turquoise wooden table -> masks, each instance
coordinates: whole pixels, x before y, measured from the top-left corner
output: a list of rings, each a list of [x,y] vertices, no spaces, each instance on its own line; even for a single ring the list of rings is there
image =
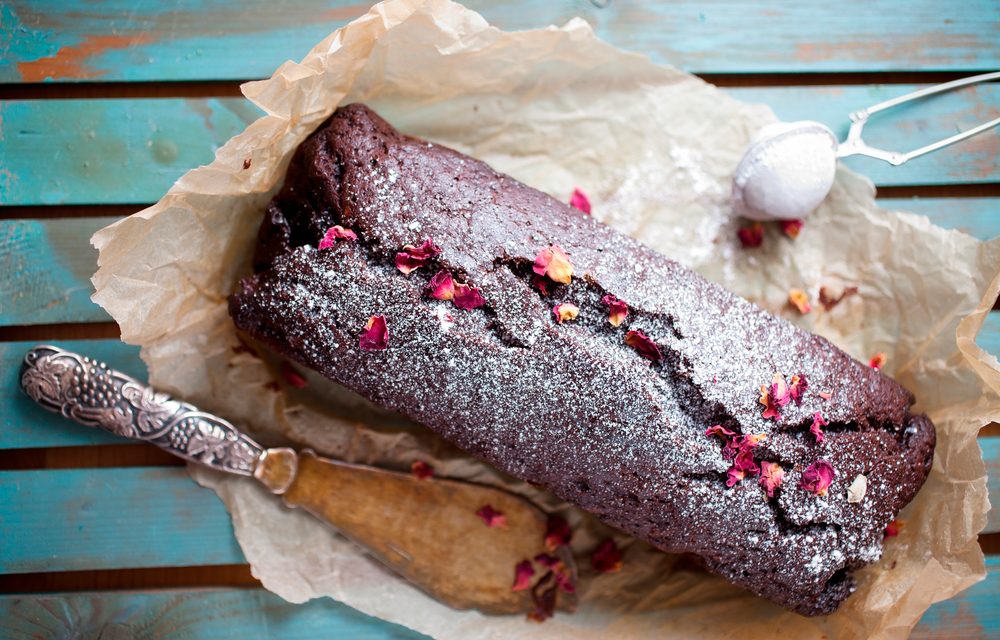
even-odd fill
[[[155,201],[183,171],[211,160],[215,148],[260,115],[238,92],[238,82],[268,75],[285,59],[297,59],[329,32],[366,11],[369,3],[281,1],[0,0],[0,638],[140,637],[271,638],[414,638],[422,636],[327,600],[294,607],[263,591],[249,573],[222,504],[213,493],[195,486],[178,462],[145,445],[129,444],[41,413],[16,391],[15,369],[25,350],[40,341],[55,341],[141,377],[145,373],[134,348],[120,344],[116,325],[88,299],[96,257],[87,240],[94,230]],[[843,134],[845,114],[920,85],[1000,68],[1000,2],[971,0],[960,5],[924,0],[869,2],[810,3],[781,0],[752,3],[716,0],[653,2],[613,0],[604,9],[584,0],[470,0],[467,4],[502,29],[540,27],[583,15],[605,40],[698,74],[744,100],[768,103],[782,119],[818,119]],[[897,169],[861,159],[847,162],[876,181],[882,204],[925,213],[936,223],[986,239],[1000,235],[1000,134],[994,132]],[[994,510],[982,539],[989,571],[988,579],[927,613],[913,637],[996,637],[1000,632],[1000,518]],[[882,142],[933,140],[1000,114],[1000,85],[985,85],[924,105],[917,120],[901,121],[893,115],[878,123]],[[993,424],[981,437],[994,503],[1000,502],[1000,430]],[[985,349],[1000,355],[1000,314],[993,314],[979,339]]]

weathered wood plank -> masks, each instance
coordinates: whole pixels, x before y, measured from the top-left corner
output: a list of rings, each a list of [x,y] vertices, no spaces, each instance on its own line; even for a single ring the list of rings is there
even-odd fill
[[[126,592],[98,592],[73,594],[0,596],[0,634],[11,640],[25,640],[37,638],[118,637],[138,638],[185,637],[244,640],[281,638],[287,640],[323,638],[404,639],[426,637],[406,628],[364,615],[342,604],[326,599],[316,600],[300,605],[290,604],[261,589],[213,589],[192,591]],[[1000,630],[1000,609],[996,605],[1000,592],[1000,556],[986,558],[988,577],[954,598],[934,605],[915,628],[911,638],[924,640],[937,639],[959,640],[992,637]]]
[[[987,575],[985,579],[949,600],[935,604],[925,614],[910,636],[910,640],[978,640],[986,638],[997,638],[1000,632],[1000,556],[986,556]]]
[[[977,345],[984,350],[1000,359],[1000,312],[995,312],[988,315],[976,340]]]
[[[39,572],[172,566],[221,565],[246,562],[234,538],[230,521],[222,502],[211,492],[193,482],[183,467],[73,469],[0,472],[0,540],[4,540],[0,563],[0,574]]]
[[[90,301],[91,286],[90,277],[96,267],[96,253],[87,240],[95,230],[112,222],[115,218],[80,218],[78,219],[0,220],[0,273],[10,274],[0,281],[0,326],[23,325],[64,322],[92,322],[108,320],[106,313]],[[912,211],[926,215],[935,223],[946,228],[957,228],[985,240],[1000,235],[1000,198],[925,198],[921,199],[888,199],[878,201],[883,207]],[[1000,344],[993,352],[1000,354]]]
[[[0,342],[0,450],[42,447],[76,446],[106,444],[120,444],[126,441],[102,430],[84,427],[39,407],[20,390],[18,383],[19,368],[26,351],[38,343],[32,342]],[[104,361],[111,366],[139,379],[144,379],[147,374],[145,366],[138,356],[139,348],[114,340],[69,340],[57,342],[58,346]]]
[[[319,638],[362,640],[414,640],[427,637],[404,627],[365,615],[347,606],[329,599],[314,600],[301,605],[293,605],[262,589],[204,589],[189,591],[174,590],[151,592],[105,592],[53,595],[22,595],[0,596],[0,636],[10,640],[25,640],[41,638],[129,638],[137,640],[151,640],[157,638],[211,638],[215,640],[315,640]]]
[[[892,210],[907,211],[927,216],[937,225],[947,229],[957,229],[982,240],[988,240],[1000,235],[1000,198],[881,198],[876,201],[879,206]]]
[[[594,26],[599,36],[620,47],[648,54],[655,59],[697,73],[861,72],[903,70],[991,70],[1000,67],[1000,49],[996,45],[1000,8],[990,0],[971,0],[947,9],[934,0],[918,0],[875,11],[863,0],[819,4],[774,0],[750,4],[733,0],[598,3],[581,0],[518,1],[466,0],[465,4],[502,29],[514,30],[564,23],[573,16],[582,16]],[[0,39],[0,82],[78,81],[85,80],[120,81],[244,79],[268,76],[282,61],[301,58],[315,42],[366,11],[371,1],[330,0],[321,8],[306,0],[232,2],[184,0],[147,4],[113,0],[96,3],[58,0],[13,0],[0,6],[6,38]]]
[[[0,205],[19,205],[88,203],[95,204],[155,202],[176,179],[189,169],[212,161],[216,149],[262,114],[245,99],[232,99],[61,100],[55,101],[7,101],[0,106]]]
[[[0,574],[171,566],[221,565],[245,562],[233,538],[229,518],[222,504],[212,492],[198,487],[181,467],[141,467],[0,472],[0,537],[4,542],[4,552],[0,557]],[[990,471],[990,491],[994,505],[1000,503],[1000,437],[980,438]],[[1000,518],[992,512],[985,534],[1000,531]]]
[[[67,322],[95,322],[111,320],[109,316],[90,300],[93,289],[89,280],[96,268],[97,251],[89,244],[89,237],[98,229],[113,222],[114,218],[71,218],[55,220],[0,220],[0,301],[0,326]]]
[[[884,112],[873,117],[864,130],[865,139],[870,145],[894,151],[910,151],[1000,116],[1000,85],[987,84],[945,94]],[[995,128],[970,139],[895,167],[878,160],[862,157],[851,157],[844,160],[845,165],[869,177],[878,186],[901,185],[918,185],[995,182],[1000,178],[1000,170],[997,159],[1000,155],[1000,129]],[[725,91],[742,101],[767,103],[783,121],[814,120],[827,124],[841,140],[845,139],[850,123],[848,115],[852,112],[910,92],[920,87],[909,85],[867,85],[770,88],[732,88]]]
[[[988,491],[992,507],[988,515],[988,520],[984,533],[995,533],[1000,532],[1000,437],[981,437],[979,440],[987,470],[988,478]]]
[[[211,161],[217,148],[262,113],[243,99],[36,100],[0,102],[0,205],[141,203],[155,201],[187,169]],[[908,110],[886,114],[872,122],[870,141],[906,150],[1000,115],[1000,85],[987,85],[935,99]],[[1000,156],[1000,133],[994,130],[897,168],[866,158],[848,158],[847,164],[872,178],[879,185],[978,183],[997,181],[996,157]],[[728,89],[738,99],[769,104],[785,120],[812,119],[822,121],[842,135],[846,132],[848,112],[909,91],[912,86],[815,87]]]

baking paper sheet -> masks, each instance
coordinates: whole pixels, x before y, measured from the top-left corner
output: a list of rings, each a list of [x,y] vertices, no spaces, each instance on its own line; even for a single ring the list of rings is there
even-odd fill
[[[557,27],[508,34],[489,26],[480,16],[446,0],[387,1],[317,45],[300,63],[286,62],[269,80],[246,84],[243,93],[268,113],[220,149],[213,164],[187,172],[157,204],[95,234],[93,241],[100,251],[95,298],[120,323],[124,341],[141,345],[152,383],[241,425],[265,443],[308,446],[330,456],[406,469],[413,459],[429,460],[442,475],[503,484],[568,517],[576,531],[572,547],[583,555],[602,537],[613,533],[626,550],[622,572],[594,576],[581,554],[581,609],[539,625],[517,617],[495,618],[447,609],[380,567],[360,550],[305,514],[287,509],[249,480],[192,469],[197,481],[216,490],[230,510],[239,544],[264,586],[294,603],[325,595],[438,638],[730,638],[774,637],[903,638],[931,603],[949,597],[984,576],[983,557],[976,540],[988,510],[985,471],[975,434],[1000,414],[998,361],[975,347],[974,337],[1000,288],[1000,245],[935,227],[924,217],[878,209],[870,182],[841,168],[832,193],[793,242],[771,228],[761,249],[739,248],[729,204],[730,179],[749,136],[775,118],[768,108],[740,103],[697,78],[601,43],[582,19]],[[816,311],[793,320],[864,360],[881,350],[889,356],[885,370],[914,392],[939,429],[933,473],[903,517],[907,524],[899,537],[888,540],[883,560],[859,573],[860,588],[834,616],[802,618],[608,528],[536,489],[502,476],[418,427],[314,378],[306,390],[276,390],[275,366],[241,346],[226,312],[226,297],[246,273],[264,205],[279,187],[292,152],[340,103],[366,102],[402,131],[455,147],[563,200],[578,185],[591,195],[596,216],[778,314],[795,315],[784,303],[792,286],[810,291]],[[815,302],[819,287],[860,289],[828,313]]]

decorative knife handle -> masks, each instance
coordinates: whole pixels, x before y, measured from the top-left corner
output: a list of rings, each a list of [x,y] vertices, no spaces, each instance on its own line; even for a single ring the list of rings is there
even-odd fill
[[[175,400],[98,361],[50,345],[39,345],[26,353],[20,372],[20,384],[25,393],[41,406],[87,426],[101,428],[123,437],[147,441],[181,458],[220,470],[245,475],[252,475],[264,449],[223,419],[198,410],[190,404]]]

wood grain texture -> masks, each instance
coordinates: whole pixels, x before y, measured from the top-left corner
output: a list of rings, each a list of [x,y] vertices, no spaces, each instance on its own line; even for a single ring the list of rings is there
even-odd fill
[[[0,557],[0,574],[168,566],[215,565],[245,563],[244,558],[236,543],[229,517],[222,503],[212,491],[201,488],[191,480],[184,467],[22,471],[0,472],[0,539],[4,541],[4,550]]]
[[[0,273],[6,274],[0,281],[0,331],[4,327],[67,322],[100,322],[110,320],[109,316],[90,300],[91,288],[90,278],[96,267],[96,252],[87,241],[94,231],[112,222],[112,218],[75,218],[70,219],[16,220],[0,220]],[[962,230],[984,240],[1000,235],[1000,198],[923,198],[879,200],[879,204],[886,208],[911,211],[925,215],[938,226]],[[43,330],[39,340],[48,339],[48,335],[69,335],[52,330],[47,336]],[[1000,355],[1000,341],[990,352]]]
[[[41,324],[66,321],[85,322],[105,321],[111,319],[103,310],[89,300],[93,289],[89,280],[96,268],[97,251],[89,243],[89,238],[95,231],[112,221],[105,218],[80,218],[47,221],[29,220],[0,220],[0,273],[5,274],[0,280],[0,326],[24,324]]]
[[[988,515],[988,521],[983,533],[987,534],[1000,532],[1000,437],[980,437],[979,442],[987,469],[988,479],[988,490],[992,507]]]
[[[0,205],[129,204],[155,201],[188,169],[212,161],[216,149],[263,113],[242,98],[190,99],[27,100],[0,103],[0,180]],[[909,150],[1000,115],[1000,85],[987,85],[927,101],[917,107],[890,112],[873,120],[865,139],[893,150]],[[1000,182],[996,159],[1000,153],[1000,133],[995,129],[897,168],[868,158],[848,158],[844,164],[870,177],[879,186]],[[769,104],[783,120],[813,119],[825,123],[841,136],[847,135],[848,113],[915,88],[907,85],[843,87],[737,88],[725,90],[740,100]]]
[[[0,343],[0,450],[40,447],[53,447],[110,444],[118,444],[126,441],[102,430],[84,427],[39,407],[20,390],[18,382],[19,369],[25,353],[38,343],[33,341]],[[57,342],[58,346],[101,360],[131,376],[144,380],[147,376],[146,366],[138,357],[139,349],[116,340],[68,340]]]
[[[998,637],[1000,633],[1000,607],[997,606],[1000,601],[1000,556],[988,556],[986,560],[987,578],[951,599],[935,604],[925,614],[910,636],[910,640],[979,640]]]
[[[859,0],[830,3],[808,3],[784,0],[749,3],[732,0],[657,2],[615,0],[602,9],[585,0],[512,1],[468,0],[464,3],[498,27],[508,30],[560,25],[577,15],[591,23],[600,37],[621,48],[646,53],[656,60],[699,73],[852,72],[927,70],[990,70],[1000,67],[1000,51],[996,37],[1000,16],[1000,6],[990,0],[972,0],[948,6],[934,0],[915,0],[890,9]],[[180,0],[150,4],[116,0],[98,2],[51,0],[11,0],[0,6],[8,37],[0,41],[0,82],[200,80],[264,78],[286,59],[300,59],[314,43],[367,10],[371,1],[329,0],[320,7],[306,0],[251,0],[247,2]]]
[[[262,114],[244,98],[223,99],[68,100],[46,101],[11,101],[0,103],[0,187],[0,205],[81,204],[124,204],[156,201],[186,170],[212,161],[216,149]]]
[[[365,615],[345,605],[325,598],[295,606],[262,589],[200,589],[202,590],[117,593],[85,593],[69,595],[29,595],[0,597],[0,637],[10,640],[34,640],[40,638],[100,638],[108,640],[148,640],[172,638],[211,638],[215,640],[377,640],[415,640],[428,637],[398,625]]]
[[[145,592],[100,592],[54,595],[10,595],[0,597],[0,635],[11,640],[85,637],[147,639],[181,637],[245,640],[340,638],[408,640],[427,637],[402,627],[364,615],[342,604],[326,599],[314,600],[301,605],[290,604],[261,589],[203,589],[196,590]],[[1000,609],[996,605],[1000,592],[1000,557],[992,556],[986,559],[988,577],[952,599],[932,606],[912,633],[911,638],[922,640],[976,640],[995,636],[1000,630]]]
[[[171,566],[220,565],[245,562],[236,544],[228,514],[214,493],[195,484],[183,468],[169,467],[64,470],[0,471],[0,540],[4,540],[4,553],[0,555],[0,574]],[[992,502],[1000,505],[1000,482],[996,473],[1000,466],[1000,438],[980,438],[990,469]],[[1000,518],[992,512],[985,534],[1000,531]]]

